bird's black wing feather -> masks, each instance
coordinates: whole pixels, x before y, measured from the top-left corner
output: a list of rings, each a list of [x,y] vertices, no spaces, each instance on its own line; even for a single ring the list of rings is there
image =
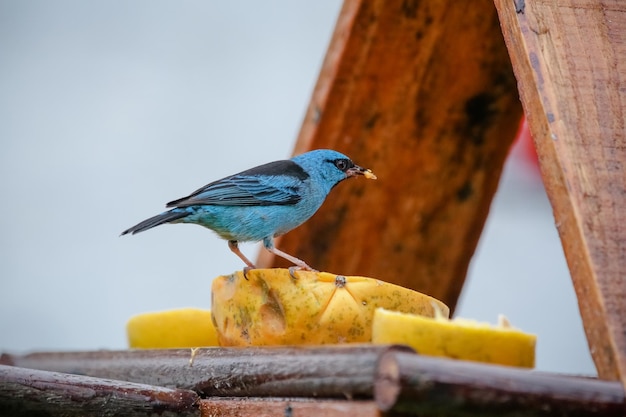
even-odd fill
[[[292,205],[297,203],[302,199],[299,193],[302,182],[310,176],[297,164],[289,159],[270,163],[253,168],[211,183],[197,190],[188,196],[168,203],[166,207],[186,207],[196,205],[251,206],[284,205]]]

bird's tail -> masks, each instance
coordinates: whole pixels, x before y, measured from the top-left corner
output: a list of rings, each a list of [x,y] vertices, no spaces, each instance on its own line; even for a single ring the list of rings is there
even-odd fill
[[[179,219],[183,218],[189,214],[183,210],[174,209],[176,210],[171,210],[152,217],[143,221],[132,227],[122,232],[121,235],[132,234],[139,233],[159,225],[172,222]]]

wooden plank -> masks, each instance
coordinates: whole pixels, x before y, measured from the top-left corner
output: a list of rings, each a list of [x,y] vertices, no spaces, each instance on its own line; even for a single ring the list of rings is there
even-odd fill
[[[267,417],[344,417],[348,416],[371,417],[381,417],[382,415],[374,401],[305,400],[294,398],[287,399],[275,398],[248,398],[244,399],[236,398],[210,398],[201,400],[200,405],[202,417],[237,417],[244,416]]]
[[[317,269],[348,275],[365,275],[419,290],[440,299],[454,308],[498,183],[502,167],[522,114],[515,82],[492,0],[430,2],[403,0],[346,0],[341,13],[295,147],[296,154],[315,148],[333,148],[345,153],[359,164],[372,169],[379,178],[377,182],[353,180],[336,188],[318,213],[304,225],[280,238],[277,247],[304,260]],[[288,264],[262,251],[257,264],[262,267],[284,267]]]
[[[503,30],[520,88],[520,95],[539,156],[542,173],[571,274],[592,356],[601,378],[626,380],[626,32],[626,2],[618,0],[558,0],[518,1],[517,13],[513,0],[496,0]]]
[[[132,417],[137,416],[199,416],[198,395],[192,391],[176,389],[75,375],[22,368],[12,366],[0,365],[0,416],[111,416],[120,415]]]

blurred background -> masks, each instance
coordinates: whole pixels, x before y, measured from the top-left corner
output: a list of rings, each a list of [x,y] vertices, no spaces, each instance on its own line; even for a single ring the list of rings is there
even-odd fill
[[[125,323],[132,314],[181,307],[210,308],[211,278],[242,268],[241,261],[228,250],[226,243],[199,226],[166,226],[132,237],[119,238],[120,231],[162,210],[166,202],[184,195],[213,180],[268,161],[289,157],[341,6],[341,1],[162,1],[0,0],[0,191],[4,202],[0,209],[0,352],[126,348]],[[537,368],[541,370],[595,375],[572,286],[551,211],[531,154],[522,142],[512,150],[459,303],[457,315],[494,323],[500,312],[508,316],[513,325],[538,335]],[[254,259],[259,246],[243,243],[242,250]],[[376,161],[356,161],[375,170]]]

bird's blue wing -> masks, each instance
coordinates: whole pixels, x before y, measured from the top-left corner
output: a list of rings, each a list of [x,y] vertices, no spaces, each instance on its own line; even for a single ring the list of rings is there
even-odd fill
[[[204,186],[188,196],[168,203],[166,207],[186,207],[196,205],[249,206],[286,205],[292,205],[298,203],[301,199],[300,191],[303,181],[309,177],[299,165],[287,160],[270,163],[227,177]]]

